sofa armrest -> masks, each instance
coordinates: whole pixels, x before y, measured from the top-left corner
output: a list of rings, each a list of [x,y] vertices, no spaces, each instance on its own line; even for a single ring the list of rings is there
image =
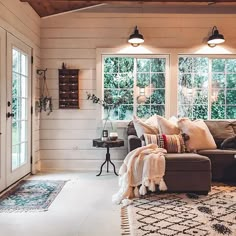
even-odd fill
[[[142,146],[142,142],[141,139],[134,135],[128,135],[128,152],[129,152],[137,148]]]

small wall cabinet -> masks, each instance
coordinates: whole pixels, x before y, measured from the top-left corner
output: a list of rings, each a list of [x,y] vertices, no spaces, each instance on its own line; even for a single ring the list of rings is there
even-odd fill
[[[62,109],[79,109],[79,69],[59,69],[59,108]]]

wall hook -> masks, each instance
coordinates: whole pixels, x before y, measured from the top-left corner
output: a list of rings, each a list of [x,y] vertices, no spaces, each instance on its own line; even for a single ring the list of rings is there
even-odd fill
[[[37,69],[36,73],[41,76],[42,76],[45,81],[46,79],[46,74],[47,68],[45,69]]]

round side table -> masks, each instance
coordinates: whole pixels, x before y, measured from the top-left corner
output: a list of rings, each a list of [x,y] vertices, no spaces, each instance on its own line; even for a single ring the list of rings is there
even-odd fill
[[[113,162],[112,162],[110,158],[110,154],[109,149],[113,147],[119,147],[124,146],[124,140],[122,139],[118,139],[114,141],[109,140],[93,139],[93,145],[94,147],[98,147],[107,148],[106,158],[104,162],[102,164],[100,168],[100,172],[95,176],[99,176],[101,175],[103,166],[107,163],[107,172],[109,172],[109,162],[113,166],[114,172],[118,177],[118,174],[116,172],[115,166]]]

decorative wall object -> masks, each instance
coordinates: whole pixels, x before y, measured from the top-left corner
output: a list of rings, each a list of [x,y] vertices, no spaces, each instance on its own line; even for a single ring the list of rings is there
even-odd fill
[[[49,93],[46,81],[46,73],[47,69],[38,69],[37,72],[38,76],[39,74],[41,79],[40,82],[40,97],[38,103],[37,101],[39,112],[45,111],[45,113],[46,111],[48,116],[52,111],[53,110],[52,103],[52,98],[49,94]]]
[[[79,109],[79,69],[66,69],[64,62],[62,67],[65,69],[59,69],[59,108],[62,109]]]

